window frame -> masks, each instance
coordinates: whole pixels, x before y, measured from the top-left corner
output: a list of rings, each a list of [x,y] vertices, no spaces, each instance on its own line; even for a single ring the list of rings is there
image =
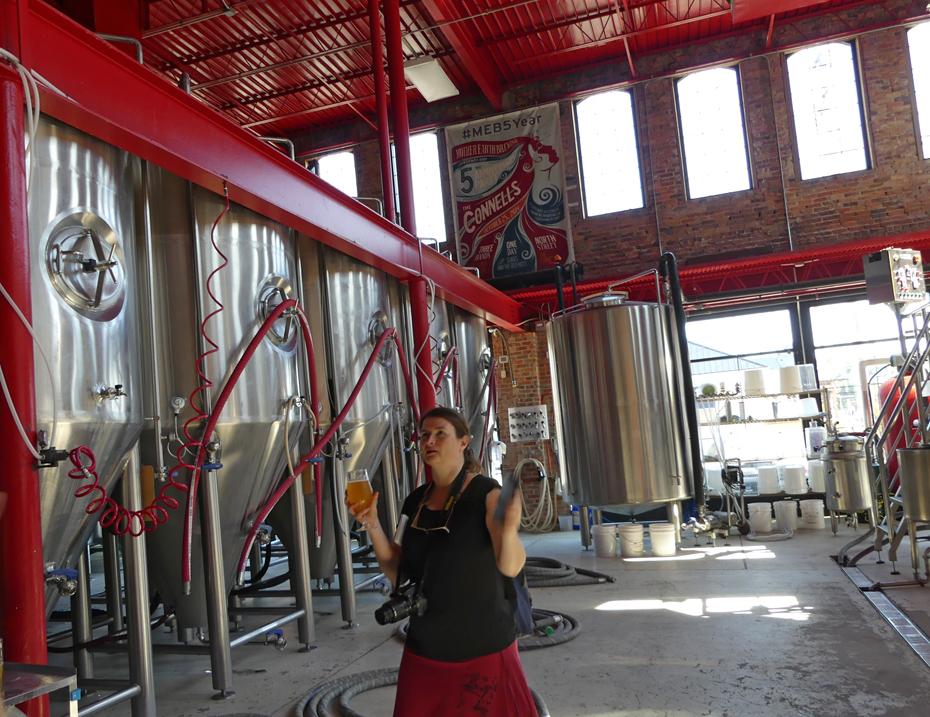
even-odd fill
[[[827,41],[805,46],[781,55],[790,130],[792,137],[792,150],[795,163],[795,173],[798,180],[805,182],[824,180],[871,170],[875,166],[871,131],[866,109],[868,102],[861,64],[861,55],[857,36],[849,39]],[[831,44],[841,45],[845,44],[850,46],[852,53],[852,64],[858,104],[860,123],[863,139],[865,162],[864,168],[837,173],[826,174],[815,177],[803,178],[801,166],[801,152],[798,137],[798,131],[795,114],[788,61],[790,57],[804,51]]]
[[[750,146],[750,141],[747,117],[745,109],[745,100],[741,69],[738,63],[731,65],[724,65],[690,72],[674,79],[673,94],[678,131],[678,138],[683,180],[688,201],[708,200],[717,197],[723,197],[739,192],[751,191],[756,188],[756,181]],[[682,118],[680,97],[678,89],[680,82],[697,74],[715,70],[733,70],[736,74],[737,98],[742,127],[743,149],[745,157],[749,186],[744,188],[720,192],[694,197],[692,193],[691,183],[688,170],[688,165],[684,134],[684,124]]]
[[[581,198],[581,208],[583,218],[593,220],[617,214],[645,209],[647,205],[646,185],[644,169],[644,157],[642,143],[640,139],[640,125],[638,115],[638,103],[632,87],[630,88],[616,88],[588,94],[572,102],[572,110],[573,130],[578,173],[578,186]],[[612,92],[623,92],[629,96],[631,111],[633,141],[637,158],[638,168],[640,206],[616,209],[604,213],[594,214],[589,213],[588,206],[587,189],[585,185],[584,164],[581,146],[581,130],[578,115],[578,105],[593,97],[606,94]]]
[[[905,58],[909,71],[909,81],[914,132],[918,158],[930,162],[930,111],[926,112],[928,116],[924,118],[927,126],[927,140],[925,145],[923,138],[923,130],[917,102],[917,96],[913,61],[911,56],[909,34],[915,28],[923,26],[929,28],[925,30],[930,36],[930,19],[912,25],[905,30]],[[930,96],[926,100],[926,105],[930,109]],[[930,78],[928,76],[928,86],[930,86]],[[925,71],[930,76],[930,69]]]

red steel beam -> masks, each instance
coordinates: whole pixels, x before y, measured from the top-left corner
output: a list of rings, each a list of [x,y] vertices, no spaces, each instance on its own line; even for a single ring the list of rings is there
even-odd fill
[[[790,296],[824,292],[837,288],[864,287],[862,256],[893,246],[921,251],[925,255],[930,255],[930,230],[912,233],[856,241],[816,248],[681,267],[679,271],[681,287],[686,296],[689,310],[756,301],[760,302],[774,293]],[[521,301],[541,307],[547,304],[553,307],[557,302],[556,290],[550,287],[511,290],[507,294]],[[632,300],[655,301],[654,279],[648,275],[617,286],[617,291],[628,291]],[[604,291],[623,277],[610,279],[590,280],[578,284],[579,296],[586,296]],[[571,303],[571,286],[565,290],[566,301]]]
[[[503,110],[502,95],[502,80],[499,72],[489,61],[486,54],[477,48],[474,36],[463,23],[455,22],[461,18],[450,0],[423,0],[424,7],[437,24],[450,23],[442,27],[441,31],[455,50],[466,69],[479,86],[495,110],[499,111]]]
[[[24,31],[43,51],[35,55],[34,68],[71,98],[44,91],[42,101],[43,112],[221,195],[226,182],[232,200],[405,281],[424,274],[435,283],[440,297],[495,324],[515,328],[522,319],[520,305],[433,250],[422,246],[417,239],[337,190],[237,126],[223,116],[114,49],[43,2],[29,2]]]

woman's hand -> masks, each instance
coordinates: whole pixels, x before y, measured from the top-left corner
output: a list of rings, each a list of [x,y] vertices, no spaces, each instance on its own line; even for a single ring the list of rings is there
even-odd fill
[[[377,509],[378,503],[379,492],[375,491],[370,505],[366,508],[359,508],[358,503],[349,503],[347,492],[345,502],[352,516],[360,523],[366,524],[371,528],[380,528]]]

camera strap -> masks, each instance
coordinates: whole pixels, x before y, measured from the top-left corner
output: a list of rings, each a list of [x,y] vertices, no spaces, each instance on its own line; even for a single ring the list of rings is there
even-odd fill
[[[461,470],[454,480],[450,487],[449,493],[441,511],[438,520],[439,524],[445,524],[448,519],[448,515],[461,495],[461,490],[468,472],[467,467],[463,465]],[[431,483],[427,488],[421,501],[418,509],[423,508],[429,501],[435,483]]]

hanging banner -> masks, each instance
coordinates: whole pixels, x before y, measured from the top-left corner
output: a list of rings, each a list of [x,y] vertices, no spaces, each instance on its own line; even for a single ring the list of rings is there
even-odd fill
[[[571,262],[574,258],[564,184],[559,109],[556,103],[446,128],[446,133],[458,255],[460,265],[478,268],[481,278],[496,278],[527,273]]]

